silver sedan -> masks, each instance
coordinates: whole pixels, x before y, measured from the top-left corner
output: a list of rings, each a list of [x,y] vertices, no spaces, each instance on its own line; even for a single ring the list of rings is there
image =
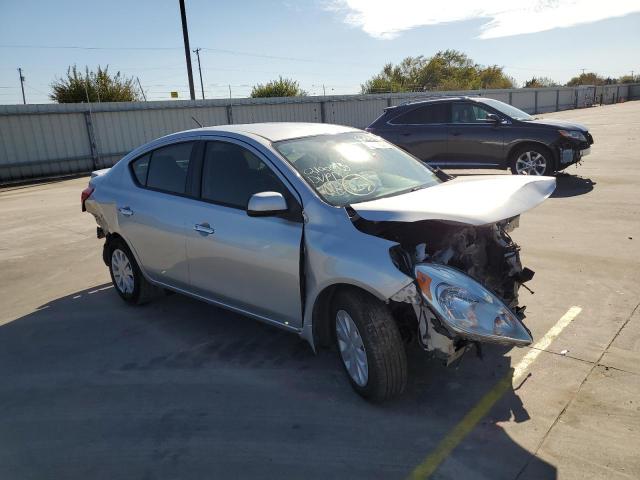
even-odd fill
[[[170,290],[227,308],[300,335],[316,350],[323,346],[336,347],[351,385],[362,397],[381,401],[403,392],[407,379],[406,345],[414,341],[431,356],[450,364],[481,341],[521,346],[532,342],[518,298],[518,288],[534,274],[520,263],[519,248],[507,233],[517,226],[519,215],[546,199],[556,186],[554,178],[494,176],[455,178],[434,170],[381,138],[354,128],[326,124],[266,123],[196,129],[165,136],[131,152],[110,169],[95,172],[82,195],[82,206],[96,218],[99,238],[105,238],[103,256],[118,294],[130,304],[140,304]]]

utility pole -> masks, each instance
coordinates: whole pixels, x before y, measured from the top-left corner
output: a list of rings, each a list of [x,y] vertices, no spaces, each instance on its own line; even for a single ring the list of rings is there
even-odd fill
[[[19,67],[18,69],[19,73],[19,77],[21,85],[22,95],[23,100],[23,104],[26,104],[26,102],[24,90],[24,84],[25,78],[22,73],[22,69]]]
[[[140,82],[139,77],[136,77],[137,82],[140,90],[142,94],[143,98],[146,103],[147,100],[146,95],[142,87]]]
[[[199,53],[201,50],[201,48],[196,48],[193,53],[196,53],[197,57],[199,72],[200,81],[201,85],[202,98],[204,101],[205,97],[204,92],[202,75],[200,58]]]
[[[580,69],[582,70],[582,73],[584,76],[585,72],[585,68]]]
[[[185,0],[179,0],[184,44],[185,50],[186,61],[187,65],[190,96],[191,100],[195,100],[195,92],[193,80],[190,52],[187,23],[185,7]]]

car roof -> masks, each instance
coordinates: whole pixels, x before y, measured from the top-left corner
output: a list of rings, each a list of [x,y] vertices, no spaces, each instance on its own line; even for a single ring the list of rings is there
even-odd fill
[[[391,109],[395,108],[408,107],[414,107],[418,105],[432,103],[437,103],[441,102],[461,100],[480,101],[480,102],[486,99],[485,97],[457,95],[455,96],[440,96],[429,98],[424,99],[412,100],[397,106],[398,107],[391,107]]]
[[[355,132],[360,130],[350,127],[331,124],[318,123],[278,122],[272,122],[268,123],[259,123],[245,124],[223,125],[208,127],[192,130],[204,132],[219,133],[225,132],[256,135],[273,142],[289,139],[311,136],[329,134],[336,134],[350,132]]]

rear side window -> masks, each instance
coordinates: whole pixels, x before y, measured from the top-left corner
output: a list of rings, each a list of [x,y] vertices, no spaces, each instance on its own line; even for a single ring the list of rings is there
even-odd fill
[[[189,162],[194,143],[192,142],[180,143],[160,148],[152,152],[147,175],[146,186],[155,189],[170,193],[182,194],[186,194],[186,184]]]
[[[448,123],[449,119],[449,103],[438,103],[419,107],[396,117],[391,120],[391,124],[402,124],[406,125],[427,124]]]
[[[135,178],[138,184],[142,186],[146,186],[146,181],[151,154],[146,154],[131,163],[131,168]]]
[[[276,175],[266,164],[250,151],[236,144],[216,141],[206,143],[202,177],[202,186],[201,195],[203,199],[231,207],[245,209],[251,196],[256,193],[268,191],[273,191],[281,193],[287,198],[288,192]]]

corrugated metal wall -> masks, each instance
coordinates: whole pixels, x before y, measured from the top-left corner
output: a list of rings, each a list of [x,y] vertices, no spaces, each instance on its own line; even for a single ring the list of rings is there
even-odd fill
[[[436,95],[481,95],[509,103],[529,113],[541,113],[640,98],[640,84],[593,87],[494,90],[451,92],[289,98],[180,101],[128,103],[13,105],[0,106],[0,184],[18,180],[83,172],[112,165],[127,152],[142,144],[166,134],[197,127],[194,118],[204,125],[282,121],[334,123],[364,128],[379,116],[386,107]]]

